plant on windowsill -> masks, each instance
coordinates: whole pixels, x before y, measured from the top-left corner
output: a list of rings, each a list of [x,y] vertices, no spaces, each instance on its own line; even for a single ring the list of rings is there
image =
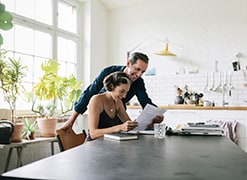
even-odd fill
[[[74,102],[78,100],[82,91],[81,91],[82,81],[78,80],[72,75],[66,77],[58,75],[60,64],[57,60],[51,59],[44,62],[41,66],[41,70],[43,71],[43,75],[35,85],[32,92],[27,94],[29,96],[28,100],[32,102],[32,111],[36,113],[43,117],[38,119],[37,120],[39,130],[42,137],[54,137],[55,133],[57,118],[61,118],[68,112],[72,110]],[[42,127],[43,122],[49,124],[53,128],[47,127]],[[50,129],[52,130],[49,132],[44,132]]]
[[[22,133],[22,137],[26,139],[31,140],[35,139],[35,133],[37,130],[37,122],[36,120],[32,120],[27,118],[23,118],[24,127]]]
[[[6,51],[1,49],[1,47],[4,43],[2,34],[0,32],[0,85],[0,89],[2,89],[4,94],[4,97],[7,101],[10,107],[11,115],[11,119],[14,124],[14,130],[11,137],[11,141],[14,142],[20,142],[22,141],[21,132],[23,127],[23,123],[16,123],[15,115],[16,105],[16,99],[20,92],[19,89],[21,89],[21,80],[24,76],[23,72],[25,68],[21,65],[20,61],[6,57]],[[13,21],[13,17],[11,13],[5,10],[5,5],[0,2],[0,29],[6,31],[10,30],[13,26],[12,19]]]
[[[7,57],[7,51],[1,48],[0,49],[0,89],[2,89],[4,96],[8,103],[11,111],[11,119],[13,123],[15,123],[14,112],[15,112],[17,95],[18,96],[19,94],[19,90],[22,86],[19,87],[21,80],[24,76],[23,70],[26,69],[21,65],[20,61]],[[6,31],[10,30],[13,26],[12,22],[13,18],[12,14],[5,9],[5,5],[0,2],[0,29]],[[3,44],[3,38],[0,32],[0,48]]]
[[[14,131],[12,135],[11,140],[13,142],[18,142],[22,141],[21,134],[23,123],[17,123],[15,118],[16,104],[17,99],[21,92],[24,88],[22,84],[22,80],[25,76],[25,72],[28,68],[26,66],[22,65],[21,61],[7,56],[7,51],[2,49],[0,49],[0,88],[2,91],[5,99],[9,105],[9,108],[11,112],[11,120],[14,124]]]

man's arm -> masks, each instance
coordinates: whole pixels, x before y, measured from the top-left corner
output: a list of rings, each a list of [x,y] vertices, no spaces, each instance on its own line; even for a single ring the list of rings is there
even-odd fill
[[[95,79],[92,84],[87,87],[87,88],[82,94],[79,100],[75,104],[74,110],[79,113],[82,114],[87,110],[87,107],[90,100],[93,95],[97,94],[102,90],[103,86],[103,81],[106,76],[115,71],[116,67],[119,67],[117,66],[111,66],[103,69],[100,73]]]
[[[143,109],[146,105],[146,104],[150,104],[157,107],[157,105],[153,103],[151,99],[149,97],[146,91],[145,84],[143,80],[144,79],[139,79],[142,81],[138,82],[138,88],[136,92],[136,94],[137,98],[140,103]],[[164,117],[163,115],[160,115],[153,118],[152,123],[150,123],[147,127],[147,129],[153,129],[153,124],[156,123],[161,123],[163,121]]]
[[[71,130],[76,119],[79,115],[79,113],[75,111],[74,110],[70,117],[63,125],[62,129],[69,131]]]
[[[139,77],[138,82],[139,83],[135,84],[136,88],[136,94],[135,94],[139,102],[143,109],[146,105],[146,104],[150,104],[157,107],[157,105],[153,103],[151,99],[149,97],[146,91],[145,84],[142,78],[140,78]]]

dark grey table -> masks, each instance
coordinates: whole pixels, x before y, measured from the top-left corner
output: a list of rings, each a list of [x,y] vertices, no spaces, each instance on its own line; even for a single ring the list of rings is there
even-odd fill
[[[114,180],[129,179],[133,180],[140,179],[145,179],[156,180],[154,179],[185,180],[243,180],[247,179],[247,154],[236,145],[225,137],[217,136],[168,136],[164,139],[156,139],[151,135],[140,135],[138,140],[124,141],[118,141],[103,139],[96,140],[50,157],[8,172],[3,174],[3,177],[7,177],[41,179],[56,179],[75,180],[79,179],[96,180]]]

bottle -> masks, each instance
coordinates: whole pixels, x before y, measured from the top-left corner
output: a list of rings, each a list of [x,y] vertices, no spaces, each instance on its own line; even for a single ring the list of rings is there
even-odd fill
[[[240,70],[240,64],[239,59],[240,57],[240,53],[239,52],[235,55],[235,59],[232,61],[233,71],[237,71]]]

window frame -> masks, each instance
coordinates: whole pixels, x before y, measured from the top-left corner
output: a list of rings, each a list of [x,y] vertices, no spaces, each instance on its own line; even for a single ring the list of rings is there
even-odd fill
[[[51,25],[43,23],[27,17],[21,15],[14,12],[10,12],[13,16],[13,22],[14,26],[17,25],[22,26],[26,28],[30,28],[31,30],[35,30],[50,34],[52,38],[52,51],[51,58],[56,59],[57,59],[58,41],[58,37],[59,37],[71,40],[76,43],[76,61],[71,64],[75,64],[75,72],[73,73],[78,79],[78,73],[77,75],[78,67],[78,59],[80,59],[80,52],[81,46],[80,39],[81,39],[79,30],[81,26],[81,21],[79,21],[81,12],[80,14],[80,4],[78,1],[72,0],[52,0],[52,23]],[[76,9],[77,14],[76,21],[77,25],[76,28],[76,33],[71,32],[61,29],[58,28],[58,3],[68,3],[75,7]],[[17,52],[15,49],[11,52],[15,53],[26,54],[22,52]],[[31,109],[28,109],[28,111],[26,109],[20,111],[28,112],[30,113]],[[36,82],[29,82],[30,81],[27,82],[33,84]],[[39,57],[41,56],[35,55],[35,57]],[[58,59],[58,61],[62,61],[64,60]],[[5,104],[4,107],[8,107]],[[27,54],[30,55],[34,55],[32,54]],[[46,58],[48,57],[43,57]],[[18,111],[18,106],[17,109]]]

